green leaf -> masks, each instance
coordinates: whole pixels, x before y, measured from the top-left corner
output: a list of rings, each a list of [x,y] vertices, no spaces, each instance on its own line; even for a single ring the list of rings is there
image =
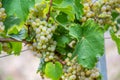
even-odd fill
[[[20,55],[20,54],[22,47],[22,42],[10,42],[12,46],[12,50],[15,55]]]
[[[41,3],[42,0],[35,0],[35,3]]]
[[[68,23],[67,14],[66,14],[62,12],[60,12],[58,16],[57,14],[56,20],[60,23],[63,24],[67,24]]]
[[[17,40],[21,41],[27,37],[27,32],[25,28],[23,28],[16,34],[9,34],[9,37],[13,38]]]
[[[96,23],[93,22],[95,21],[89,20],[83,24],[82,27],[80,25],[78,28],[79,29],[80,31],[80,35],[76,35],[75,34],[78,34],[79,33],[78,31],[75,33],[76,28],[77,28],[76,26],[75,29],[71,30],[73,32],[69,32],[71,33],[71,35],[75,35],[75,36],[75,38],[76,36],[78,40],[79,38],[79,40],[76,46],[74,51],[73,56],[77,55],[77,59],[78,63],[87,68],[92,69],[95,65],[97,63],[97,59],[98,57],[103,55],[104,51],[104,36],[103,32]],[[82,28],[80,29],[79,28],[80,26]]]
[[[69,29],[69,33],[70,35],[78,40],[79,40],[80,36],[81,38],[82,33],[82,29],[79,24],[77,24],[75,25],[70,27]]]
[[[72,40],[70,36],[67,34],[69,33],[68,30],[61,26],[58,26],[57,30],[56,28],[56,31],[53,36],[54,39],[57,43],[56,51],[60,53],[60,54],[64,54],[69,51],[73,49],[69,48],[68,49],[68,45],[71,40]]]
[[[71,48],[68,46],[65,47],[65,48],[58,46],[56,47],[56,51],[60,53],[61,55],[65,55],[70,52],[72,53],[73,52],[73,48]]]
[[[57,46],[64,47],[65,49],[66,45],[67,44],[70,42],[70,38],[64,35],[59,35],[61,36],[56,36],[55,39],[57,42]]]
[[[20,27],[25,24],[23,23],[25,22],[27,18],[29,13],[29,9],[33,7],[35,3],[35,1],[33,0],[2,0],[3,7],[4,7],[6,11],[7,17],[4,23],[5,24],[5,28],[6,32],[7,30],[15,25],[19,25],[17,27],[19,26]]]
[[[116,11],[113,11],[111,15],[112,15],[114,21],[119,15],[120,14]]]
[[[78,20],[82,17],[83,11],[83,5],[79,2],[82,0],[61,0],[57,2],[55,2],[55,4],[53,6],[55,10],[59,10],[59,11],[64,13],[67,14],[67,17],[69,21],[74,21],[75,17],[75,15]],[[57,0],[55,0],[55,1],[56,1]],[[58,20],[58,19],[57,18],[57,20]]]
[[[74,7],[77,20],[80,20],[81,16],[82,18],[83,10],[83,5],[79,2],[82,0],[74,0],[74,6],[73,4]]]
[[[73,6],[73,0],[64,0],[59,4],[54,4],[54,6],[53,6],[55,10],[59,10],[59,11],[64,13],[68,15],[68,20],[73,21],[75,18],[74,12],[75,14]]]
[[[45,70],[45,74],[47,77],[52,79],[53,80],[59,80],[62,75],[63,71],[62,70],[62,64],[58,62],[53,63],[51,62],[50,62],[46,64]]]
[[[118,49],[118,53],[120,54],[120,37],[116,36],[117,35],[113,32],[115,31],[110,30],[112,31],[110,31],[112,39],[116,44]]]
[[[8,31],[7,34],[17,34],[19,32],[16,26],[11,27]]]
[[[59,4],[64,0],[53,0],[54,3]]]
[[[53,37],[56,42],[57,42],[57,46],[65,48],[66,47],[66,43],[67,45],[71,40],[70,36],[68,34],[68,30],[67,30],[63,27],[62,26],[58,26],[58,28],[57,28],[55,33]]]
[[[29,8],[33,7],[35,3],[35,1],[33,0],[2,0],[3,7],[5,8],[8,18],[10,16],[14,16],[20,18],[20,20],[25,21],[26,20],[29,13]],[[27,4],[26,5],[26,3],[27,3]]]
[[[0,53],[1,55],[2,47],[2,43],[0,43]]]
[[[21,20],[18,18],[14,16],[10,16],[6,18],[4,22],[6,32],[7,30],[8,32],[8,29],[15,25],[20,25]]]

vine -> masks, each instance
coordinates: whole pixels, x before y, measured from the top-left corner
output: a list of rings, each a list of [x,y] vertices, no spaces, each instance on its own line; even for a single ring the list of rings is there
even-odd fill
[[[22,43],[29,47],[27,48],[32,51],[34,55],[40,58],[40,64],[37,72],[41,75],[42,78],[49,78],[52,80],[102,80],[102,76],[96,66],[99,57],[101,57],[104,53],[104,39],[109,39],[112,38],[115,42],[118,48],[118,52],[120,53],[120,44],[119,31],[120,17],[119,19],[120,13],[120,1],[118,0],[98,0],[94,1],[90,0],[83,1],[85,0],[18,0],[20,1],[12,0],[2,0],[0,3],[0,53],[5,52],[9,55],[1,56],[0,57],[0,58],[5,57],[11,55],[20,55],[22,49]],[[107,31],[111,32],[110,33],[111,37],[106,37],[104,38],[104,33]],[[27,4],[24,3],[29,3]]]

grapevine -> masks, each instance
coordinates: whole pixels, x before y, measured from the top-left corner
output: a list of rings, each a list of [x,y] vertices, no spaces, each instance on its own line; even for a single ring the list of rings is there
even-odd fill
[[[109,31],[111,35],[111,38],[115,41],[118,48],[118,52],[120,53],[120,46],[119,42],[120,42],[119,34],[119,30],[120,18],[119,19],[120,11],[120,0],[85,0],[87,1],[81,0],[44,0],[22,1],[23,0],[18,1],[22,4],[17,3],[19,7],[16,7],[17,2],[13,0],[11,3],[9,0],[2,0],[0,3],[0,53],[5,52],[9,55],[15,54],[16,55],[20,55],[22,48],[23,42],[27,47],[28,45],[28,49],[32,51],[33,55],[39,58],[40,60],[40,64],[38,69],[37,72],[43,79],[45,78],[49,78],[52,80],[102,80],[102,75],[99,70],[96,66],[98,61],[98,58],[102,56],[104,52],[104,32]],[[24,5],[27,1],[28,5]],[[11,9],[14,8],[13,10]]]

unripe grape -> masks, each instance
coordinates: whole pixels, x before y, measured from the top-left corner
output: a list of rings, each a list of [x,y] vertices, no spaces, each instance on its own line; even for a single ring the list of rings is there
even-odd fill
[[[33,47],[36,47],[37,45],[37,43],[33,43]]]
[[[55,58],[53,56],[49,56],[50,61],[51,60]]]
[[[32,27],[36,27],[36,22],[32,22]]]
[[[42,47],[43,49],[47,49],[45,48],[48,46],[44,45]]]
[[[40,33],[40,29],[36,28],[36,34],[39,35],[41,35],[37,33]]]
[[[72,64],[69,62],[67,62],[67,65],[70,66]]]
[[[45,58],[45,62],[48,62],[50,60],[47,58]]]
[[[40,39],[41,40],[45,40],[45,36],[41,36]]]
[[[93,72],[90,76],[92,77],[90,78],[96,78],[96,76]]]
[[[89,70],[87,71],[86,72],[86,76],[89,76],[91,73],[91,71]]]
[[[65,62],[69,62],[69,58],[67,58],[66,57]]]
[[[72,53],[68,53],[67,56],[71,58],[72,57]]]
[[[85,72],[81,72],[81,76],[85,76]]]
[[[46,32],[47,28],[45,27],[43,27],[42,30],[44,32]]]
[[[81,21],[84,22],[88,19],[86,17],[82,17]]]

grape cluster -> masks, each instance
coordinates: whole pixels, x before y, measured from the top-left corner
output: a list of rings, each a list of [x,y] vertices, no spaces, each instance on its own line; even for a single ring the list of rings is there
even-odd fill
[[[116,23],[117,22],[112,21],[112,16],[111,15],[113,10],[119,11],[120,10],[120,6],[119,3],[120,5],[120,0],[102,0],[98,1],[100,0],[95,0],[94,2],[91,0],[86,0],[88,1],[83,1],[84,7],[83,11],[84,9],[84,14],[81,20],[79,21],[84,22],[88,19],[93,19],[100,24],[103,25],[107,24],[114,27]]]
[[[29,26],[35,34],[34,38],[33,43],[32,45],[29,45],[29,47],[33,52],[34,50],[34,55],[38,57],[43,57],[45,58],[45,62],[47,62],[54,59],[54,54],[55,56],[54,52],[56,47],[57,42],[56,44],[56,40],[55,42],[52,37],[54,32],[55,32],[56,28],[56,25],[55,24],[51,22],[47,22],[45,18],[43,18],[43,14],[44,15],[42,11],[44,11],[44,9],[46,6],[46,4],[40,3],[41,4],[36,4],[35,8],[30,11],[31,13],[29,19],[28,19],[26,24],[29,25]]]
[[[3,22],[6,17],[5,9],[3,8],[2,7],[2,3],[0,1],[0,33],[4,31],[4,26]]]
[[[49,55],[49,59],[46,58],[45,60],[48,61],[50,61],[48,60],[53,58],[52,54],[53,56],[54,54],[54,53],[56,46],[56,41],[53,41],[52,37],[54,32],[56,28],[56,26],[52,24],[48,24],[44,19],[43,21],[38,18],[34,19],[36,20],[31,20],[27,21],[31,24],[31,26],[35,33],[35,37],[34,42],[32,45],[33,46],[30,46],[33,51],[37,51],[39,54],[43,54],[46,53],[47,55],[48,57]]]
[[[99,71],[96,67],[91,70],[85,68],[80,65],[81,64],[76,63],[76,57],[71,60],[69,59],[72,57],[72,53],[68,53],[68,57],[65,59],[65,63],[67,64],[63,65],[63,70],[64,72],[62,78],[61,76],[62,80],[95,80],[99,78],[100,76],[100,75]]]

